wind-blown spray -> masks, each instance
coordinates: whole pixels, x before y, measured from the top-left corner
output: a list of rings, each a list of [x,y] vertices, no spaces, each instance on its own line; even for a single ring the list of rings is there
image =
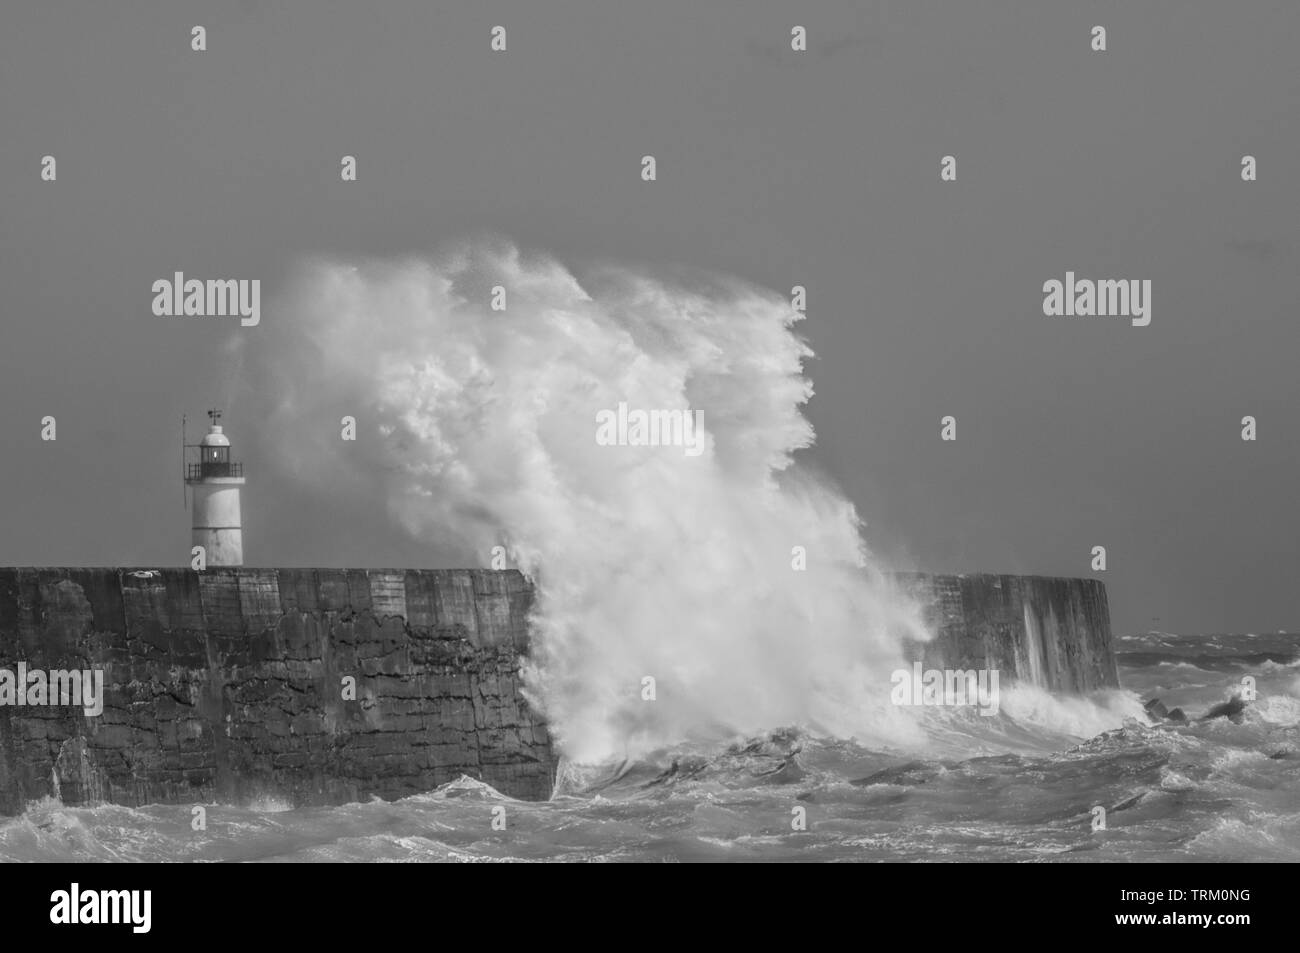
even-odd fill
[[[304,267],[265,321],[255,360],[274,399],[266,426],[278,449],[276,464],[307,484],[340,494],[383,492],[393,519],[430,546],[476,553],[482,566],[498,544],[537,585],[532,659],[525,673],[528,695],[543,710],[565,755],[579,763],[629,756],[673,742],[793,725],[871,741],[904,740],[913,729],[910,718],[889,704],[889,673],[903,662],[903,638],[925,639],[915,607],[894,591],[870,560],[852,504],[792,464],[792,454],[814,440],[801,408],[813,392],[802,366],[811,353],[793,329],[800,317],[781,297],[731,279],[663,277],[602,265],[578,280],[561,265],[498,243],[480,243],[424,259],[382,263],[315,262]],[[622,415],[681,412],[700,425],[694,454],[666,439],[596,437],[623,404]],[[377,453],[350,453],[330,426],[344,412],[380,433]]]

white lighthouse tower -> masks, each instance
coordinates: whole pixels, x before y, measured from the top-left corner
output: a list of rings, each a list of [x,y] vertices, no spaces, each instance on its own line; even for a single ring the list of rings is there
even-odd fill
[[[206,566],[243,566],[240,494],[245,481],[241,464],[230,461],[230,442],[219,422],[221,411],[209,410],[210,430],[193,449],[198,449],[198,462],[186,461],[185,483],[193,489],[192,506],[192,545],[204,547]]]

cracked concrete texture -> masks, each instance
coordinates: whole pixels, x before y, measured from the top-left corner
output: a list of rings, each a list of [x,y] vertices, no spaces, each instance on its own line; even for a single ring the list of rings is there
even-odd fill
[[[531,588],[518,572],[466,571],[261,569],[164,570],[0,568],[0,669],[104,670],[105,696],[103,715],[87,718],[79,707],[0,707],[0,813],[18,813],[28,801],[54,795],[69,805],[106,801],[125,804],[247,801],[270,796],[303,805],[415,794],[468,773],[512,796],[537,799],[550,796],[556,763],[546,726],[522,697],[518,665],[526,650]],[[343,698],[346,676],[355,678],[356,700]]]

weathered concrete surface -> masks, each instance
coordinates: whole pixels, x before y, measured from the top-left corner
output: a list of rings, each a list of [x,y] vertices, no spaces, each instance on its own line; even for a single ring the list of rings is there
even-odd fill
[[[511,795],[536,799],[550,796],[555,768],[548,731],[520,695],[519,658],[527,652],[526,619],[533,592],[518,572],[211,569],[203,573],[181,570],[0,568],[0,669],[104,669],[106,703],[102,715],[89,718],[77,707],[0,707],[0,813],[17,813],[28,801],[53,794],[69,805],[101,801],[131,805],[206,801],[241,802],[268,795],[306,804],[413,795],[468,773]],[[356,701],[343,699],[343,677],[355,677]]]
[[[938,632],[934,640],[923,647],[922,658],[928,668],[998,670],[1003,680],[1012,677],[1058,692],[1081,692],[1119,686],[1105,585],[1093,579],[977,574],[953,575],[895,574],[894,579],[927,607],[928,623]]]
[[[310,804],[413,795],[468,773],[515,797],[541,799],[552,791],[556,762],[547,729],[520,694],[519,660],[528,652],[527,617],[533,590],[519,573],[485,571],[255,569],[165,570],[0,568],[0,669],[104,669],[106,702],[102,716],[88,717],[77,707],[0,707],[0,813],[16,813],[29,801],[52,794],[68,805],[106,801],[125,804],[207,802],[241,803],[263,796]],[[937,638],[918,651],[929,668],[989,668],[1060,691],[1082,691],[1118,685],[1104,585],[1093,580],[985,575],[941,576],[898,574],[894,579],[926,604]],[[343,677],[356,678],[356,701],[343,699]]]

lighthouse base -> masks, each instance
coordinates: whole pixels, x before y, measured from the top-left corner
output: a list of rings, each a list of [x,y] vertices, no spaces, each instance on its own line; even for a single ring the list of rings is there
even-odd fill
[[[243,565],[240,499],[240,489],[244,482],[243,478],[210,477],[190,483],[193,493],[192,545],[205,548],[205,567],[239,567]]]
[[[243,567],[242,542],[242,530],[238,528],[201,528],[195,527],[192,532],[192,546],[203,546],[205,555],[205,563],[207,567]]]

